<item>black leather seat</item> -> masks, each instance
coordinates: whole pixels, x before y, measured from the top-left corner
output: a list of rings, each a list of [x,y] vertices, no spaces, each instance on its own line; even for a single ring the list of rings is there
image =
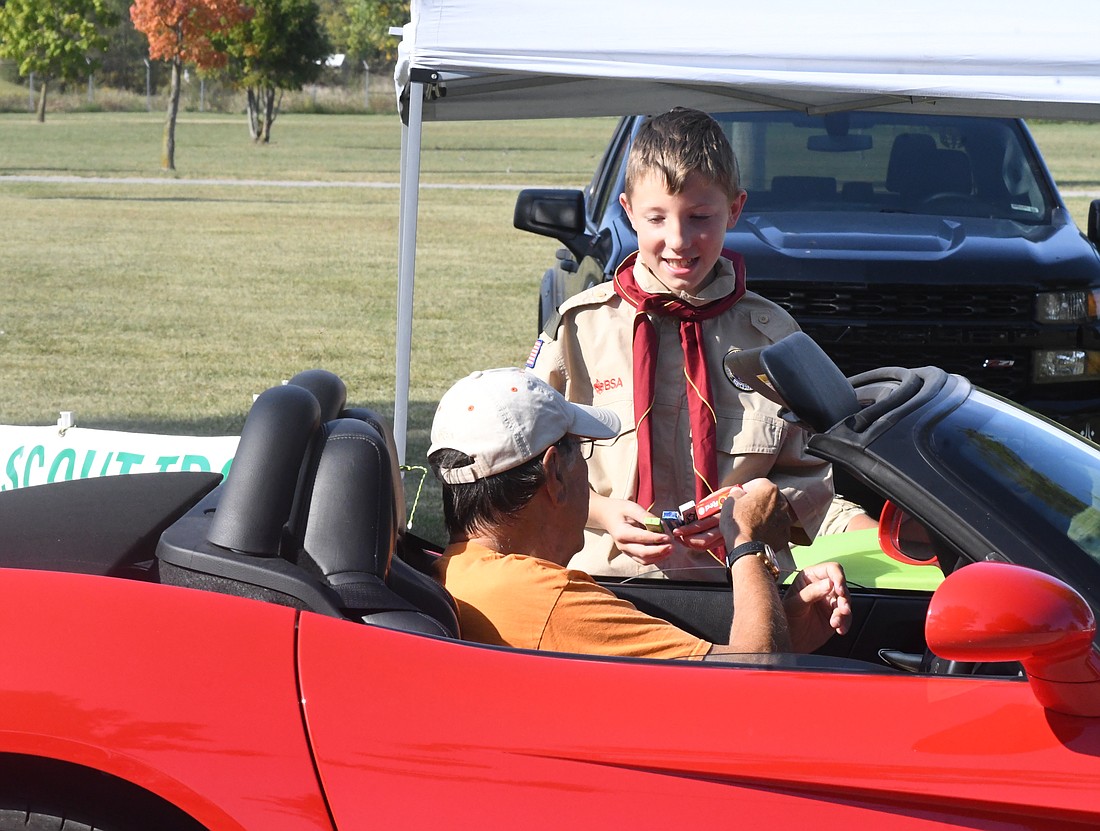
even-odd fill
[[[380,626],[454,637],[458,636],[457,611],[443,588],[394,557],[399,529],[394,508],[394,488],[391,458],[385,439],[371,424],[356,418],[342,418],[324,425],[325,439],[315,471],[307,474],[311,495],[303,530],[301,556],[304,568],[317,570],[326,583],[339,595],[345,614]]]
[[[260,395],[246,421],[232,468],[226,482],[162,535],[157,553],[162,581],[245,596],[392,628],[458,637],[457,611],[453,600],[441,585],[393,557],[405,512],[398,510],[400,481],[389,441],[364,418],[323,418],[345,410],[345,388],[335,375],[316,370]]]

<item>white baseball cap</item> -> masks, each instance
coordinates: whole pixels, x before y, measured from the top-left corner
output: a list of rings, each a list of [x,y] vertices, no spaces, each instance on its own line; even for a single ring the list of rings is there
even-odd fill
[[[474,460],[466,466],[438,470],[441,479],[448,484],[470,483],[514,468],[534,458],[568,434],[591,439],[611,439],[619,434],[621,419],[611,410],[572,403],[536,376],[515,367],[475,372],[455,384],[440,400],[433,421],[429,457],[440,449],[454,449]]]

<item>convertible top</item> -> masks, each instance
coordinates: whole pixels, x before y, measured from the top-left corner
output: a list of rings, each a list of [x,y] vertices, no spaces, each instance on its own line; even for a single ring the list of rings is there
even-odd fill
[[[100,477],[11,490],[0,494],[0,567],[37,569],[110,576],[145,561],[152,561],[160,534],[222,480],[222,474],[192,471]]]

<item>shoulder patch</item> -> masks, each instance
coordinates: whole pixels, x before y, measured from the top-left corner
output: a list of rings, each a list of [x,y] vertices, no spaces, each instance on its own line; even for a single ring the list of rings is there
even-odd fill
[[[544,343],[544,341],[541,336],[536,341],[527,359],[525,366],[529,369],[534,368]]]

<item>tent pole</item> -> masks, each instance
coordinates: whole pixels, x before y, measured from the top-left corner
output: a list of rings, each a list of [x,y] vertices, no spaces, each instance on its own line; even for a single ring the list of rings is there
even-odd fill
[[[416,243],[424,87],[422,82],[412,81],[409,88],[409,110],[407,124],[402,127],[402,158],[400,182],[398,274],[399,278],[397,306],[395,392],[393,430],[399,464],[405,464],[410,376],[414,282],[415,276],[415,247]]]

